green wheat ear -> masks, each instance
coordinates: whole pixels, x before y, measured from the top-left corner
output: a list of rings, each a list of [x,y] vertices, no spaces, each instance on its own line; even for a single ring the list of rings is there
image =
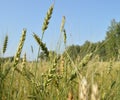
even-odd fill
[[[54,4],[52,4],[48,10],[45,18],[44,19],[43,25],[42,28],[42,38],[43,36],[45,31],[48,27],[49,21],[52,15],[53,10],[54,6]]]
[[[36,41],[40,46],[42,50],[47,57],[49,56],[49,52],[46,46],[41,40],[34,32],[33,35],[33,36]]]
[[[66,44],[67,35],[66,34],[66,30],[65,29],[63,30],[64,34],[64,44]]]
[[[7,34],[4,40],[3,49],[3,51],[2,49],[3,55],[6,51],[6,50],[8,42],[8,36]]]
[[[20,57],[24,43],[26,36],[26,29],[23,29],[22,34],[18,47],[17,51],[14,57],[14,67],[17,65],[20,58]]]
[[[81,61],[79,65],[81,67],[82,67],[86,66],[88,62],[89,62],[93,55],[93,53],[90,53],[86,55]]]
[[[23,68],[25,66],[27,61],[26,58],[26,53],[24,53],[22,61]]]

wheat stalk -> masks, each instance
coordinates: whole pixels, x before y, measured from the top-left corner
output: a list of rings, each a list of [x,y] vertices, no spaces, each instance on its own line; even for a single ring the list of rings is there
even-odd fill
[[[26,53],[24,53],[22,61],[22,69],[20,70],[24,70],[23,69],[26,65]]]
[[[64,70],[65,62],[63,56],[61,56],[60,61],[60,73],[63,74]]]
[[[60,30],[62,33],[64,31],[65,19],[66,21],[65,16],[63,16],[62,19]]]
[[[23,59],[23,63],[21,64],[25,65],[26,61],[26,53],[24,53]]]
[[[87,54],[82,60],[79,65],[81,67],[87,66],[86,65],[86,63],[87,65],[90,60],[93,54],[94,53],[89,53],[91,54]]]
[[[62,20],[60,30],[62,34],[63,32],[64,44],[66,44],[66,38],[67,38],[66,34],[66,30],[64,28],[65,23],[66,19],[64,15],[62,18]]]
[[[100,100],[99,97],[98,87],[97,84],[93,84],[92,87],[92,89],[91,100]]]
[[[66,34],[66,30],[64,29],[63,33],[64,31],[64,44],[66,44],[67,35]]]
[[[83,78],[81,82],[79,82],[79,100],[88,100],[88,86],[86,78]]]
[[[73,100],[73,92],[71,91],[69,91],[67,100]]]
[[[6,51],[8,40],[8,36],[7,34],[4,40],[3,49],[3,55]]]
[[[14,57],[14,67],[17,65],[20,58],[20,57],[24,43],[26,36],[26,29],[23,29],[22,34],[18,47],[17,51]]]
[[[82,68],[86,66],[91,58],[93,54],[91,53],[89,54],[87,54],[81,61],[78,67],[74,67],[76,68],[72,71],[71,77],[70,75],[69,81],[71,81],[77,77],[77,74],[81,79],[82,77],[82,76],[80,72],[81,69],[79,68]],[[69,58],[70,58],[68,54],[67,54]],[[66,53],[67,53],[67,52],[66,51]],[[72,61],[72,60],[71,59],[71,61]]]
[[[49,21],[52,15],[53,10],[54,6],[54,4],[52,4],[48,10],[45,18],[44,19],[43,25],[42,28],[42,38],[43,36],[45,31],[48,27]]]
[[[110,60],[109,65],[107,68],[107,74],[110,74],[112,70],[113,66],[113,60]]]
[[[12,74],[11,78],[10,85],[8,93],[8,97],[10,100],[10,96],[12,89],[13,82],[14,78],[15,70],[17,68],[16,65],[18,64],[22,50],[26,36],[26,29],[23,29],[22,34],[18,47],[17,51],[14,57],[14,64],[12,68],[12,72],[11,76]]]
[[[41,40],[34,32],[33,35],[33,36],[36,41],[40,46],[42,50],[48,58],[49,55],[49,52],[46,46]]]

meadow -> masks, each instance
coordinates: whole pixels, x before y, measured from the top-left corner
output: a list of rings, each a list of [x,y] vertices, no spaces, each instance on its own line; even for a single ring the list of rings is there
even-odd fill
[[[44,37],[45,32],[48,27],[50,19],[51,18],[54,7],[54,5],[51,5],[47,13],[43,23],[42,30],[42,35],[41,39],[36,33],[33,33],[33,37],[39,46],[37,60],[35,61],[27,61],[26,57],[26,53],[22,58],[21,55],[22,49],[24,45],[25,40],[27,36],[26,35],[27,30],[23,29],[18,48],[15,55],[11,61],[11,59],[3,60],[1,56],[0,63],[0,100],[119,100],[120,98],[120,62],[115,60],[116,59],[112,59],[108,61],[104,61],[100,60],[99,56],[94,53],[97,51],[95,51],[88,53],[82,58],[78,56],[78,59],[74,61],[70,56],[68,52],[66,50],[65,55],[59,54],[53,54],[49,52],[47,47],[46,46],[42,41]],[[66,33],[65,27],[64,29],[65,20],[65,16],[63,16],[60,29],[61,34],[63,38],[63,42],[66,49],[67,38]],[[6,36],[5,39],[2,50],[3,56],[5,52],[6,52],[8,43],[8,36]],[[39,55],[41,52],[41,50],[44,55],[45,59],[39,59]]]

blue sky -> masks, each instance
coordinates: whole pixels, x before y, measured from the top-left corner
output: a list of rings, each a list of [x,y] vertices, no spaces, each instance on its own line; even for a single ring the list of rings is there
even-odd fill
[[[45,42],[48,48],[54,50],[56,47],[58,39],[59,41],[60,30],[60,26],[62,18],[62,16],[66,16],[66,21],[65,28],[67,32],[67,45],[73,44],[77,44],[81,45],[87,40],[94,42],[100,41],[104,39],[106,35],[106,32],[110,23],[113,18],[117,21],[120,21],[120,0],[69,0],[55,0],[55,4],[53,14],[48,28],[46,32],[45,33],[43,41]],[[34,32],[40,36],[41,36],[41,29],[43,22],[45,16],[48,9],[53,2],[53,0],[0,0],[0,48],[2,48],[2,46],[4,39],[4,38],[7,33],[9,37],[9,41],[7,50],[5,56],[11,56],[15,54],[20,38],[23,27],[27,29],[27,35],[25,43],[23,50],[23,53],[26,52],[29,60],[30,59],[35,58],[38,47],[37,43],[33,40],[32,33]],[[33,46],[34,50],[34,54],[31,53],[31,45]]]

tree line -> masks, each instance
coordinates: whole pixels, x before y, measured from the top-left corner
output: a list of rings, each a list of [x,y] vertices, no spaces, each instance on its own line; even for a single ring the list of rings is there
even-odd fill
[[[91,42],[87,40],[84,44],[80,46],[81,45],[72,45],[67,47],[66,50],[63,54],[65,54],[65,52],[67,52],[73,60],[77,60],[75,59],[79,57],[82,58],[87,54],[93,52],[94,54],[99,56],[100,60],[106,61],[112,59],[119,60],[120,52],[120,22],[115,21],[115,20],[114,18],[111,22],[110,27],[109,25],[108,29],[106,33],[106,36],[104,40],[94,43]]]

